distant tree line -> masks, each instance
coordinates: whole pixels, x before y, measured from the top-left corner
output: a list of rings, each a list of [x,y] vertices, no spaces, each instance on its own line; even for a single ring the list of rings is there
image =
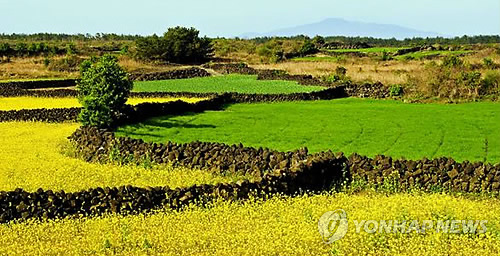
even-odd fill
[[[368,37],[355,37],[337,36],[319,37],[324,39],[325,42],[341,42],[346,44],[365,43],[370,45],[383,47],[390,46],[398,47],[398,46],[421,45],[441,44],[452,45],[475,44],[483,44],[500,43],[500,35],[485,35],[471,36],[463,35],[465,36],[450,38],[439,37],[425,38],[417,37],[400,40],[395,38],[387,39]],[[298,36],[288,37],[263,37],[248,39],[259,44],[273,40],[298,40],[302,41],[311,39],[307,36],[299,35]]]
[[[144,36],[136,35],[128,35],[109,33],[97,33],[93,35],[88,33],[86,34],[68,34],[46,33],[24,34],[6,34],[2,33],[0,36],[0,40],[15,40],[38,41],[90,41],[94,40],[113,41],[121,40],[126,41],[131,41],[139,39]]]
[[[50,44],[43,42],[35,42],[27,43],[20,41],[14,44],[5,43],[0,43],[0,56],[16,56],[21,57],[26,56],[53,55],[72,54],[77,52],[76,46],[72,43],[64,45],[58,45]]]
[[[479,44],[500,43],[500,35],[485,35],[469,36],[465,35],[460,37],[447,38],[441,37],[423,38],[419,37],[403,39],[402,40],[394,38],[386,39],[367,37],[328,36],[323,37],[326,42],[330,42],[334,41],[343,42],[347,44],[358,43],[367,43],[374,46],[401,46],[414,45],[445,44],[455,45],[464,44]],[[89,41],[93,40],[114,41],[120,40],[127,41],[134,41],[140,39],[148,38],[150,36],[116,34],[112,33],[82,34],[65,34],[47,33],[25,34],[15,34],[0,34],[0,40],[16,40],[39,41]],[[247,40],[255,42],[259,44],[274,40],[295,40],[304,41],[310,39],[308,36],[302,35],[287,37],[261,37],[250,39],[245,39],[235,38],[235,40]]]

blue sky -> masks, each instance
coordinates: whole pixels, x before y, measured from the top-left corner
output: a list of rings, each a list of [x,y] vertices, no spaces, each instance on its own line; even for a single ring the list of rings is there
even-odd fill
[[[447,35],[500,34],[500,0],[420,0],[416,1],[400,0],[309,0],[305,1],[285,0],[163,0],[88,0],[84,1],[64,0],[0,0],[0,33],[28,33],[41,32],[84,33],[109,32],[129,34],[143,34],[162,33],[169,27],[177,25],[194,26],[204,34],[211,36],[234,36],[249,32],[266,32],[281,28],[317,22],[326,18],[335,17],[358,21],[401,25],[419,30],[436,32]]]

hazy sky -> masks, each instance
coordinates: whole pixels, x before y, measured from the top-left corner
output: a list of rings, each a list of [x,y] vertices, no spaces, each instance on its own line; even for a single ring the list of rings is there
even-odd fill
[[[107,32],[130,34],[143,34],[162,33],[169,27],[177,25],[194,26],[204,34],[211,36],[234,36],[249,32],[266,32],[280,28],[317,22],[326,18],[336,17],[350,20],[401,25],[419,30],[436,32],[447,35],[500,34],[500,0],[420,0],[416,1],[404,0],[309,0],[305,1],[281,0],[134,0],[0,0],[0,33],[28,33],[41,32],[86,33]]]

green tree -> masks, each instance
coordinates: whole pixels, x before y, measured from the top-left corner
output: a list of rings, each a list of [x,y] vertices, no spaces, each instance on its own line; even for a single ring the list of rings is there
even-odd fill
[[[322,36],[318,35],[316,36],[312,39],[312,43],[318,48],[324,47],[322,46],[325,44],[325,40]]]
[[[318,50],[315,45],[311,40],[306,40],[302,46],[299,52],[301,56],[302,55],[303,56],[316,53],[318,52]]]
[[[77,87],[79,94],[78,98],[83,107],[78,120],[84,125],[94,126],[102,128],[110,127],[121,111],[124,107],[127,100],[133,84],[128,78],[126,73],[119,65],[116,57],[110,55],[106,55],[98,59],[94,58],[83,62],[80,69],[81,75],[81,79],[78,83]]]
[[[160,60],[177,63],[197,63],[206,61],[212,54],[213,50],[211,46],[211,39],[199,36],[199,31],[194,28],[176,27],[172,28],[169,28],[162,38],[155,35],[137,40],[136,44],[137,48],[137,57],[142,59],[153,60]]]

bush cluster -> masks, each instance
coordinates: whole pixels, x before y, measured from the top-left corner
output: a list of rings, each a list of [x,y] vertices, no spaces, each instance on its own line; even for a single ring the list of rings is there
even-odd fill
[[[419,86],[425,96],[453,99],[464,98],[474,99],[480,97],[488,95],[499,95],[500,72],[496,70],[490,70],[484,75],[475,69],[473,65],[465,62],[457,56],[446,56],[443,60],[441,64],[434,62],[430,62],[425,68],[425,73],[414,76],[410,76],[408,87],[410,88]],[[493,65],[487,59],[484,65]]]
[[[44,64],[48,69],[52,71],[65,72],[73,72],[78,71],[78,70],[80,66],[83,61],[83,58],[78,57],[74,55],[70,55],[60,59],[54,59],[54,60],[47,58],[44,59]]]
[[[327,76],[323,79],[324,81],[334,83],[345,83],[350,84],[351,82],[351,78],[347,76],[347,70],[345,67],[341,66],[337,66],[334,73]]]
[[[67,49],[60,47],[56,45],[50,45],[44,42],[40,42],[36,43],[34,42],[30,44],[23,42],[19,42],[14,45],[8,43],[4,43],[0,44],[0,56],[37,56],[42,55],[46,56],[51,55],[57,55],[66,53]],[[73,44],[73,48],[76,52],[74,45]]]
[[[391,96],[395,97],[396,96],[402,96],[403,92],[403,89],[401,85],[391,85],[389,89],[390,95]]]
[[[79,94],[78,98],[83,107],[79,119],[83,125],[102,127],[109,127],[118,118],[120,111],[124,108],[133,84],[128,78],[127,74],[118,64],[116,56],[106,55],[99,59],[94,58],[83,62],[81,66],[81,80],[78,82],[77,87]]]

